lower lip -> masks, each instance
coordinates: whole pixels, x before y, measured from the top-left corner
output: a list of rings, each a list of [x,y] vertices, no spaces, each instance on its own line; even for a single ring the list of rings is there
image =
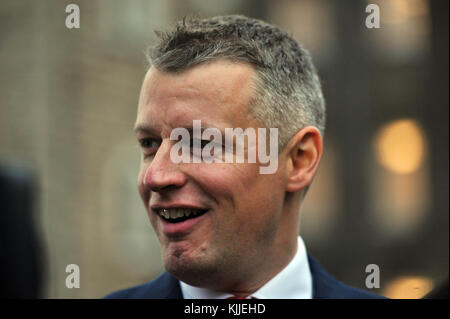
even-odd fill
[[[158,216],[161,221],[162,229],[163,233],[168,236],[178,235],[189,232],[190,231],[200,222],[204,219],[204,217],[210,212],[206,212],[206,213],[198,217],[189,219],[185,221],[177,223],[170,223],[166,221],[160,216]]]

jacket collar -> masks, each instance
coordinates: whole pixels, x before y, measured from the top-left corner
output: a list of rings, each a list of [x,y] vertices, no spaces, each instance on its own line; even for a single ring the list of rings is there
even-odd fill
[[[325,299],[336,298],[340,293],[342,288],[342,284],[331,276],[325,270],[313,257],[308,254],[308,260],[313,280],[313,299]],[[168,299],[182,299],[183,297],[181,290],[179,281],[174,277],[165,271],[161,276],[156,279],[152,291],[158,292],[159,298]]]

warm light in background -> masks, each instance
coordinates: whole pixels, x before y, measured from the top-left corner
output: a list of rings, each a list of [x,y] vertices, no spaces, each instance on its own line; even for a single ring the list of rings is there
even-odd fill
[[[430,181],[429,166],[425,160],[426,141],[423,133],[416,121],[409,119],[400,119],[388,123],[380,128],[374,139],[374,159],[380,165],[374,165],[371,171],[371,214],[374,223],[383,234],[383,240],[389,241],[394,239],[412,237],[423,223],[430,208]]]
[[[397,174],[407,174],[412,173],[419,169],[423,162],[425,150],[425,141],[423,133],[421,129],[415,121],[407,119],[398,120],[388,124],[380,130],[375,141],[375,150],[379,163],[385,168]]]
[[[383,294],[385,296],[392,299],[418,299],[423,297],[433,289],[433,282],[429,278],[423,277],[400,277],[396,279],[389,283]]]
[[[414,61],[425,57],[429,52],[429,35],[431,31],[430,12],[427,0],[368,0],[367,3],[373,3],[378,5],[380,9],[381,23],[381,28],[370,35],[375,38],[371,42],[376,52],[375,57],[380,57],[387,58],[392,61],[396,60],[404,63],[407,61]]]
[[[374,3],[378,3],[383,9],[383,15],[384,22],[389,23],[404,23],[414,18],[426,15],[429,13],[427,2],[426,0],[379,0]],[[368,3],[372,3],[369,0]]]

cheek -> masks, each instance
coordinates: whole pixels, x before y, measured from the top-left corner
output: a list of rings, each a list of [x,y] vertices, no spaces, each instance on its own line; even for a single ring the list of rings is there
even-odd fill
[[[247,179],[243,189],[239,192],[234,193],[236,204],[237,213],[241,223],[245,223],[251,230],[256,232],[265,228],[264,225],[269,225],[275,223],[279,219],[283,209],[283,204],[284,194],[281,180],[275,175],[262,175],[258,174]]]
[[[252,169],[244,168],[245,164],[228,164],[202,164],[202,167],[194,168],[192,172],[192,178],[203,188],[209,192],[218,200],[230,200],[236,197],[245,196],[245,191],[252,185],[255,178]]]
[[[259,193],[262,191],[259,170],[259,166],[250,164],[206,164],[192,171],[192,177],[196,182],[207,194],[211,196],[223,212],[217,218],[227,217],[227,224],[233,221],[239,223],[246,217],[250,210],[259,209],[258,204],[262,204],[255,194],[260,196],[265,193]],[[266,197],[262,199],[268,200]]]

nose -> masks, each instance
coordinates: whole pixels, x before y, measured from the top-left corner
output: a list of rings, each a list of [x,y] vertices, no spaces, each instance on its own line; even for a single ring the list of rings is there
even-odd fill
[[[146,169],[143,181],[144,186],[155,192],[161,192],[164,190],[182,187],[186,182],[186,176],[180,169],[179,165],[172,162],[170,158],[170,141],[163,141],[151,162]]]

